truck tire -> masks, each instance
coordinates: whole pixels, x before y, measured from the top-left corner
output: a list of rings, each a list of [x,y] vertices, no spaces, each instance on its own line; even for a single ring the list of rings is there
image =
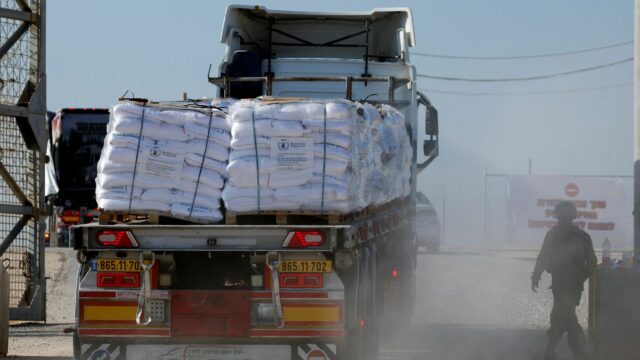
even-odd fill
[[[376,300],[379,292],[376,277],[365,279],[365,277],[357,278],[358,274],[362,274],[366,272],[370,274],[376,272],[375,259],[375,250],[373,256],[370,248],[360,250],[357,268],[350,275],[349,280],[345,283],[345,287],[353,290],[348,292],[352,298],[346,301],[346,306],[351,309],[357,307],[359,316],[351,322],[347,322],[347,334],[345,339],[338,347],[338,358],[341,360],[377,360],[379,357],[379,321],[376,309],[378,304]]]

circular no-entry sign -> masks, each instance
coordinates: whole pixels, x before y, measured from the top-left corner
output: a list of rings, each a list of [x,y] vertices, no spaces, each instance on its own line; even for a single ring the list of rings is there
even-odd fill
[[[568,197],[572,198],[577,196],[579,193],[579,187],[574,183],[570,183],[566,185],[565,189],[565,193]]]

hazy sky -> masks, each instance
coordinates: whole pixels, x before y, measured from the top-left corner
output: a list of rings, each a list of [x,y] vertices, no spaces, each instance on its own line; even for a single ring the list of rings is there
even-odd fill
[[[607,89],[569,93],[550,93],[533,95],[469,96],[425,91],[440,111],[441,155],[422,176],[419,185],[441,209],[446,200],[447,240],[453,242],[480,236],[483,229],[484,170],[493,173],[520,174],[528,172],[528,158],[533,160],[533,172],[539,174],[632,174],[632,85]],[[215,96],[215,88],[206,82],[209,63],[215,70],[223,54],[219,36],[226,6],[232,3],[257,4],[243,1],[120,1],[57,0],[48,2],[47,37],[48,107],[53,110],[63,107],[107,107],[128,89],[137,96],[160,100],[177,100],[185,90],[192,97]],[[340,1],[266,1],[259,4],[275,9],[337,11],[366,10],[374,7],[407,6],[413,9],[417,44],[413,51],[457,55],[521,55],[558,52],[601,46],[633,40],[633,0],[544,0]],[[541,59],[487,61],[475,60],[453,60],[412,57],[419,73],[463,77],[517,77],[559,72],[611,62],[632,56],[632,45],[592,53]],[[418,88],[461,92],[544,92],[632,83],[632,63],[606,69],[554,79],[523,82],[481,84],[420,79]]]

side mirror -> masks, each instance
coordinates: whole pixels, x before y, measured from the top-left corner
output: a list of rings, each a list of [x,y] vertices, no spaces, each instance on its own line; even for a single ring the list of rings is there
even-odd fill
[[[426,108],[425,131],[426,135],[434,136],[438,136],[438,112],[436,108],[431,105],[427,105]]]
[[[438,111],[424,94],[419,91],[417,93],[417,98],[418,106],[425,106],[426,117],[425,118],[425,131],[427,138],[423,144],[423,152],[427,160],[417,164],[418,171],[421,171],[437,158],[439,154],[439,148],[438,135],[439,131],[438,126]]]

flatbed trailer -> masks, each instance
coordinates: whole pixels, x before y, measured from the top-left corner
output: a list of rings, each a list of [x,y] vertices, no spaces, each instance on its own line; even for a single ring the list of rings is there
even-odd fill
[[[402,8],[353,13],[314,13],[275,11],[255,7],[231,6],[227,10],[222,39],[228,49],[218,77],[210,77],[210,82],[219,85],[221,97],[253,97],[260,95],[362,99],[372,93],[384,94],[376,102],[392,105],[404,114],[414,153],[410,195],[386,205],[336,217],[325,213],[289,213],[229,214],[224,225],[198,225],[165,219],[104,216],[100,222],[73,227],[70,235],[80,263],[76,298],[77,312],[74,350],[76,358],[145,359],[377,359],[379,334],[408,325],[414,303],[417,248],[415,230],[415,187],[417,174],[437,156],[437,112],[424,95],[417,93],[414,68],[409,62],[408,47],[414,44],[411,11]],[[427,139],[424,143],[425,162],[417,163],[419,106],[425,105]],[[258,69],[237,70],[237,58],[244,57],[243,63],[256,58]]]

